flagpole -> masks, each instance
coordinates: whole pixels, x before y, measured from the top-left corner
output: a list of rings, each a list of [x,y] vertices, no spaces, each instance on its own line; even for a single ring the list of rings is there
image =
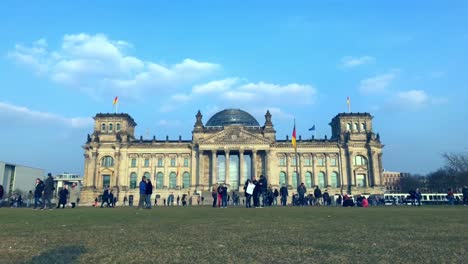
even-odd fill
[[[295,146],[295,151],[296,163],[295,161],[296,165],[296,184],[299,185],[300,179],[299,181],[300,177],[298,167],[299,157],[298,159],[297,146],[297,141],[296,139]],[[295,128],[295,118],[294,120],[294,130]],[[297,186],[294,187],[297,188]]]

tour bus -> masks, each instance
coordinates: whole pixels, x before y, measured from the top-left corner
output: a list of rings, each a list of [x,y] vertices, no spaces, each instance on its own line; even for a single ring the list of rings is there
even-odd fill
[[[396,199],[396,204],[401,205],[410,205],[414,202],[411,199],[409,194],[405,193],[390,193],[384,194],[385,204],[388,205],[394,205],[394,196]],[[421,199],[421,204],[425,204],[429,205],[430,204],[434,205],[441,204],[448,204],[447,193],[423,193]],[[454,193],[454,204],[460,204],[463,200],[463,195],[460,193]]]

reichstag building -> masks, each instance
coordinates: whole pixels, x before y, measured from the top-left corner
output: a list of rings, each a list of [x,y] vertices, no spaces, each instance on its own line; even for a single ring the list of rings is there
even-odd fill
[[[96,114],[95,119],[94,131],[88,138],[84,148],[85,162],[82,201],[86,203],[91,202],[102,193],[105,186],[110,186],[121,202],[124,196],[134,195],[136,201],[139,195],[138,184],[142,176],[150,177],[156,189],[152,192],[166,198],[171,192],[176,195],[189,194],[201,194],[207,200],[211,199],[210,189],[217,184],[226,184],[230,191],[239,191],[243,193],[243,185],[246,179],[265,175],[274,189],[286,184],[290,190],[290,196],[299,183],[304,182],[309,192],[316,186],[328,190],[330,194],[365,194],[382,193],[382,145],[378,134],[372,131],[372,116],[368,113],[340,113],[333,118],[330,123],[332,133],[330,139],[297,139],[297,156],[290,139],[278,140],[270,112],[266,112],[263,126],[248,112],[237,109],[227,109],[214,114],[205,124],[201,112],[196,114],[191,140],[177,139],[135,138],[134,132],[137,124],[131,116],[125,113],[113,114]]]

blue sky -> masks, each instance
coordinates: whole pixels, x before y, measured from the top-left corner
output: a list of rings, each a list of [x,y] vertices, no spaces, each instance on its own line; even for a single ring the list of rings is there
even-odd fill
[[[443,164],[441,153],[467,151],[464,135],[467,130],[467,89],[468,4],[463,1],[331,1],[229,1],[120,1],[1,1],[0,6],[0,88],[0,120],[3,125],[0,134],[0,160],[39,167],[52,172],[83,173],[83,152],[81,148],[92,129],[92,117],[98,112],[113,112],[112,101],[117,94],[120,99],[119,110],[131,114],[138,124],[136,135],[151,135],[190,138],[197,110],[201,109],[205,123],[211,115],[225,108],[239,108],[249,111],[263,124],[265,109],[270,109],[279,140],[291,134],[294,117],[299,135],[310,137],[309,127],[316,125],[318,137],[330,136],[329,122],[337,113],[346,111],[346,97],[350,95],[353,112],[370,112],[374,117],[374,131],[380,133],[384,145],[384,167],[388,170],[423,173],[434,170]]]

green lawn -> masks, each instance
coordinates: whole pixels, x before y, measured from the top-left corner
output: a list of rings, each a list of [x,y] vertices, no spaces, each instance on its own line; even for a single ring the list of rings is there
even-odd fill
[[[150,210],[139,210],[132,208],[102,209],[98,208],[58,209],[50,211],[36,211],[29,209],[18,209],[0,208],[0,263],[235,263],[427,263],[468,263],[468,207],[428,207],[336,208],[268,208],[259,209],[194,207],[190,208],[158,208]]]

